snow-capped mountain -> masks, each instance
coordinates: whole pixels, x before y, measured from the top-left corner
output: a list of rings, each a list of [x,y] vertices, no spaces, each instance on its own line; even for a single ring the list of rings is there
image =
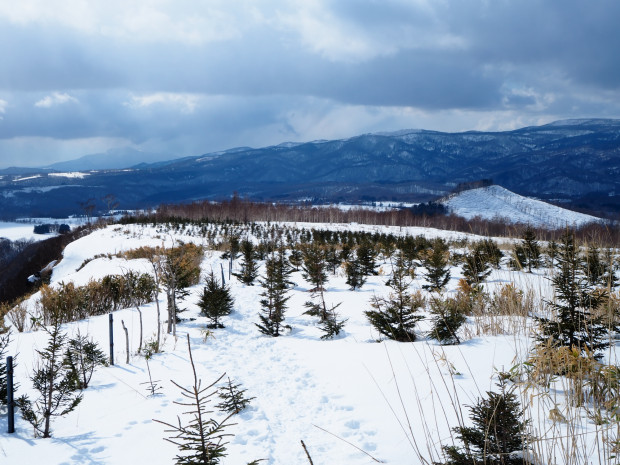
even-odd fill
[[[31,173],[0,172],[0,216],[68,215],[79,211],[79,203],[89,198],[98,199],[114,193],[122,208],[140,208],[165,203],[230,197],[233,192],[257,200],[295,200],[308,198],[326,202],[379,201],[383,200],[411,202],[427,201],[448,193],[459,183],[489,179],[519,194],[544,199],[552,199],[592,210],[616,213],[620,206],[620,120],[592,120],[567,121],[503,132],[481,132],[445,133],[422,130],[407,130],[389,134],[367,134],[341,140],[289,143],[258,149],[242,148],[161,163],[135,166],[130,170],[99,170],[82,179],[56,179],[43,170],[37,178]]]

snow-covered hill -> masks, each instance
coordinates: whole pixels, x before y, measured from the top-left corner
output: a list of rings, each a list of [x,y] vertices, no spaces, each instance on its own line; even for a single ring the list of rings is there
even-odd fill
[[[566,227],[577,227],[589,223],[602,221],[600,218],[572,211],[538,200],[516,194],[498,185],[493,185],[486,187],[478,188],[465,191],[450,196],[442,202],[447,206],[452,213],[470,219],[478,216],[487,220],[499,219],[514,223],[521,223],[528,224],[534,227],[561,228]]]

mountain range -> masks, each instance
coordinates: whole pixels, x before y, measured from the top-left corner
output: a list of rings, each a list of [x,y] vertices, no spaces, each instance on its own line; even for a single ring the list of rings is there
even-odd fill
[[[323,202],[387,201],[426,201],[447,194],[459,184],[488,178],[514,192],[571,207],[612,215],[620,211],[620,120],[606,119],[567,120],[509,131],[448,133],[424,130],[403,130],[392,133],[365,134],[347,139],[284,144],[256,149],[246,147],[164,162],[138,164],[122,169],[94,169],[76,175],[76,165],[67,164],[39,170],[14,168],[0,172],[0,217],[31,216],[61,216],[80,212],[80,204],[91,198],[104,210],[101,198],[111,193],[118,199],[120,208],[140,208],[156,206],[161,203],[228,198],[234,193],[257,200],[297,201],[307,199]]]

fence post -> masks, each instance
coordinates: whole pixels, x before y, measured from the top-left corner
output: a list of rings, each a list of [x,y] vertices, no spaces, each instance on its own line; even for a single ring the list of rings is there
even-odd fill
[[[114,352],[113,331],[113,315],[111,312],[109,315],[109,334],[110,356],[110,365],[114,365]]]
[[[13,356],[8,356],[6,361],[7,377],[7,395],[8,417],[8,433],[11,434],[15,432],[14,423],[14,402],[13,365]]]
[[[222,284],[223,285],[225,285],[225,277],[223,268],[223,264],[221,263],[220,262],[221,268]]]

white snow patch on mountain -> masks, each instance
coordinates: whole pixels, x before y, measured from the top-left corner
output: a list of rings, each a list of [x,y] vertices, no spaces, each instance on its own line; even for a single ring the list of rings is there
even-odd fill
[[[589,223],[604,221],[599,218],[565,209],[545,202],[516,194],[500,186],[495,185],[464,191],[450,196],[443,202],[453,214],[469,219],[480,217],[487,220],[500,219],[514,223],[522,223],[537,227],[559,228],[568,226],[575,227]]]
[[[79,178],[83,178],[89,175],[89,173],[77,172],[61,172],[57,173],[49,173],[49,175],[47,176],[56,177]]]

